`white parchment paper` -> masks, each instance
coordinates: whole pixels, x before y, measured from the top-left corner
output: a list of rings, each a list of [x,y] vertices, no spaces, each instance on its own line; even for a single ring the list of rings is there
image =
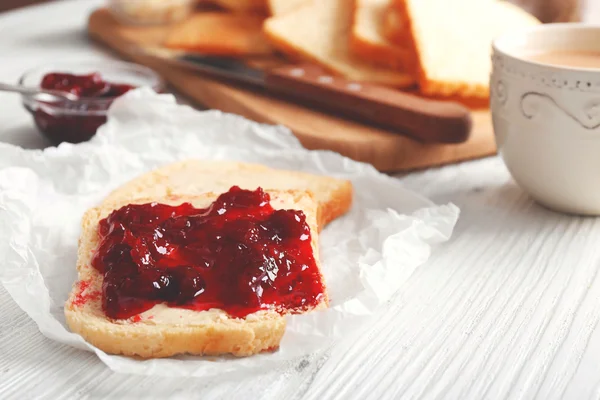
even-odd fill
[[[148,375],[210,377],[234,372],[252,374],[279,365],[298,362],[301,357],[320,352],[344,338],[367,328],[375,310],[386,305],[417,267],[425,262],[435,246],[449,239],[459,214],[458,208],[453,205],[438,206],[406,189],[396,180],[378,172],[369,165],[356,162],[332,152],[305,150],[286,128],[258,124],[236,116],[213,111],[201,112],[176,104],[174,97],[139,89],[119,99],[110,110],[109,120],[91,142],[78,145],[65,144],[42,151],[29,151],[0,143],[0,281],[16,302],[37,324],[42,334],[56,341],[93,352],[114,371]],[[130,179],[155,167],[188,158],[238,160],[350,179],[355,188],[355,202],[350,213],[329,225],[322,233],[320,241],[322,264],[332,306],[325,311],[288,317],[288,326],[279,351],[240,359],[225,357],[212,358],[187,356],[144,361],[126,357],[109,355],[85,342],[80,336],[70,333],[65,323],[63,305],[76,278],[75,263],[81,216],[86,209],[95,205],[113,189]]]

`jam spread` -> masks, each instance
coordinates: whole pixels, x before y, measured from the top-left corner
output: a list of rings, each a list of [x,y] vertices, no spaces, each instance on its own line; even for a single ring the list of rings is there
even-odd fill
[[[72,302],[73,305],[80,307],[90,301],[96,300],[100,298],[101,293],[97,291],[91,289],[91,281],[80,281],[78,291]]]
[[[94,73],[87,75],[77,75],[61,73],[49,73],[44,76],[40,85],[44,89],[58,90],[71,93],[79,97],[92,98],[113,98],[124,94],[134,87],[124,84],[117,84],[104,81],[99,73]]]
[[[33,111],[36,126],[54,143],[66,142],[77,143],[89,140],[96,132],[98,128],[106,122],[105,112],[113,99],[120,96],[133,89],[132,85],[112,83],[103,80],[100,74],[96,73],[85,75],[76,75],[61,73],[51,73],[44,76],[41,83],[41,88],[65,91],[79,96],[82,100],[71,102],[66,101],[49,103],[43,103]]]
[[[259,310],[270,309],[280,312],[305,310],[320,304],[324,295],[324,285],[313,254],[310,229],[303,212],[296,210],[275,210],[271,207],[269,194],[260,189],[253,191],[232,187],[207,208],[199,210],[188,203],[175,206],[154,203],[138,205],[128,205],[113,212],[99,223],[100,244],[91,264],[104,275],[102,299],[104,311],[108,317],[115,319],[130,318],[159,304],[196,310],[220,309],[235,317],[243,317]]]

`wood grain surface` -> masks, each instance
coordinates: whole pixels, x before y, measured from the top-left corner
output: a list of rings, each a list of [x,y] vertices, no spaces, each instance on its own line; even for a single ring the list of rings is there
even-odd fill
[[[160,45],[169,29],[164,27],[143,28],[120,25],[107,10],[101,9],[93,13],[89,19],[88,32],[93,38],[115,50],[124,58],[149,66],[158,72],[177,89],[197,102],[207,107],[238,114],[259,122],[284,125],[290,128],[306,148],[332,150],[359,161],[368,162],[383,171],[402,171],[456,162],[494,154],[496,150],[489,111],[485,109],[473,112],[474,128],[470,140],[461,144],[424,144],[388,131],[326,114],[318,110],[307,108],[267,96],[259,92],[210,79],[184,69],[144,55],[134,49],[138,45]]]

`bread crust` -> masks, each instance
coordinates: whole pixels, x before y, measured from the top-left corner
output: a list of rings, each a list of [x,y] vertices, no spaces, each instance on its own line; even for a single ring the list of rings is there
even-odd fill
[[[332,189],[330,195],[330,200],[327,202],[322,203],[324,204],[319,203],[317,218],[318,220],[318,230],[320,231],[328,224],[339,217],[345,214],[351,207],[353,199],[353,187],[350,181],[340,181],[340,183],[337,187]]]
[[[412,20],[408,17],[410,12],[406,1],[402,0],[392,0],[392,6],[395,7],[398,16],[400,17],[403,24],[399,30],[395,31],[396,33],[402,31],[403,33],[401,36],[405,47],[409,52],[413,54],[413,57],[416,63],[413,72],[417,79],[421,92],[428,93],[429,89],[423,86],[423,85],[427,86],[427,80],[422,65],[419,60],[419,51],[418,44],[415,38],[416,37]]]
[[[353,199],[353,188],[350,181],[295,171],[274,170],[263,165],[225,161],[205,161],[192,159],[166,165],[142,175],[126,183],[109,194],[102,204],[105,205],[121,201],[128,198],[132,199],[147,196],[164,197],[175,193],[189,195],[195,195],[209,191],[224,191],[235,185],[252,190],[259,186],[267,190],[293,190],[308,191],[312,193],[318,203],[318,227],[319,231],[329,223],[344,214],[350,209]],[[208,182],[211,178],[215,182]]]
[[[400,12],[396,7],[393,0],[390,0],[382,22],[382,33],[391,43],[405,47],[406,35],[407,33],[404,28],[406,23],[406,15]]]
[[[425,95],[441,98],[446,97],[452,97],[466,99],[465,104],[476,101],[489,99],[489,85],[487,79],[476,81],[471,80],[471,74],[467,73],[462,79],[456,78],[449,79],[437,76],[432,72],[430,64],[426,66],[422,56],[431,52],[424,48],[426,44],[421,40],[420,35],[424,29],[420,29],[417,25],[423,21],[413,21],[413,16],[418,13],[413,12],[413,7],[417,7],[418,1],[412,0],[392,0],[392,4],[402,22],[403,34],[400,35],[406,47],[415,57],[416,64],[415,73],[417,77],[421,93]],[[482,9],[476,10],[489,15],[477,15],[481,18],[488,18],[493,21],[496,17],[501,19],[501,15],[495,15],[502,11],[502,16],[509,12],[511,21],[516,20],[520,26],[540,23],[535,18],[513,4],[503,1],[486,1],[478,3],[473,3],[469,9],[474,12],[472,8],[476,4]],[[448,21],[454,21],[451,14],[446,16]],[[449,68],[439,63],[435,68]],[[460,59],[464,55],[458,54],[452,56]],[[440,4],[448,5],[449,3],[440,0]],[[431,30],[436,27],[427,27]],[[478,73],[484,69],[478,69]],[[465,24],[470,23],[465,20]],[[468,66],[469,62],[464,64]]]
[[[265,34],[271,45],[293,59],[302,59],[315,63],[331,73],[343,76],[347,79],[387,85],[392,87],[403,88],[414,86],[415,81],[412,75],[400,70],[379,67],[353,56],[347,39],[351,32],[352,19],[351,0],[334,0],[325,2],[322,1],[303,6],[282,16],[269,17],[265,22],[264,27]],[[298,36],[294,30],[289,28],[290,23],[306,22],[302,28],[320,33],[320,39],[309,43],[302,36]],[[326,29],[322,27],[332,25]],[[308,26],[312,22],[314,26]]]
[[[314,0],[267,0],[267,5],[269,12],[270,16],[277,15],[281,15],[291,11],[304,5],[312,3]],[[323,0],[316,0],[319,1]]]
[[[373,63],[373,64],[396,69],[408,70],[412,64],[412,57],[403,49],[394,45],[379,44],[371,42],[353,32],[349,39],[350,41],[350,48],[354,54]]]
[[[195,14],[187,20],[175,26],[169,33],[164,43],[165,46],[174,49],[195,52],[212,55],[227,56],[263,56],[272,54],[272,50],[263,35],[262,30],[263,17],[259,15],[217,12],[205,12]]]
[[[370,40],[359,33],[359,14],[361,7],[370,7],[367,5],[360,5],[360,0],[353,0],[353,28],[349,40],[350,48],[352,52],[363,59],[368,60],[374,64],[395,69],[401,69],[408,72],[414,71],[415,66],[414,57],[411,52],[404,48],[402,44],[393,42],[386,37],[383,31],[387,12],[382,14],[380,24],[381,39],[377,42]]]
[[[214,0],[214,2],[223,7],[231,11],[243,13],[253,12],[255,13],[266,14],[268,10],[268,4],[267,0]]]
[[[246,356],[277,349],[285,332],[286,320],[284,316],[273,310],[258,311],[243,318],[234,318],[219,310],[198,311],[168,307],[162,303],[128,320],[113,320],[108,318],[102,309],[101,297],[103,276],[91,266],[91,261],[99,244],[98,223],[112,211],[128,204],[142,204],[154,201],[174,205],[188,201],[198,207],[206,207],[217,198],[216,194],[211,193],[197,196],[169,196],[162,198],[119,199],[87,211],[82,220],[82,233],[79,243],[77,267],[79,279],[74,285],[64,309],[67,324],[72,332],[79,334],[88,342],[107,353],[146,358],[158,358],[184,354],[215,356],[229,354],[236,356]],[[310,193],[297,191],[270,191],[273,208],[295,208],[303,210],[311,227],[313,252],[318,266],[317,205]],[[325,290],[322,300],[313,310],[327,308],[328,300]]]
[[[116,323],[108,319],[92,316],[70,304],[65,309],[65,317],[71,331],[80,335],[89,343],[107,353],[146,358],[162,358],[182,354],[217,356],[227,354],[238,356],[248,356],[265,351],[277,349],[285,332],[286,320],[276,312],[264,313],[259,320],[235,324],[217,321],[210,324],[188,325],[171,325],[159,326],[152,324],[152,320],[130,321],[126,324]]]

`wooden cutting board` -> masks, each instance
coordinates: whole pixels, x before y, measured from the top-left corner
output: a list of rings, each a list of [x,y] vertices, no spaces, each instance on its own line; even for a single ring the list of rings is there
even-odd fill
[[[116,51],[123,57],[152,68],[180,92],[205,107],[241,115],[258,122],[283,125],[290,128],[306,148],[332,150],[356,160],[370,163],[383,172],[402,171],[441,165],[490,155],[496,152],[489,110],[481,110],[473,112],[474,126],[472,136],[468,142],[450,145],[424,144],[388,131],[329,115],[250,90],[205,77],[184,68],[176,67],[160,60],[145,56],[134,50],[137,44],[156,45],[162,42],[169,27],[136,27],[120,25],[106,9],[99,9],[90,16],[88,27],[90,36]]]

